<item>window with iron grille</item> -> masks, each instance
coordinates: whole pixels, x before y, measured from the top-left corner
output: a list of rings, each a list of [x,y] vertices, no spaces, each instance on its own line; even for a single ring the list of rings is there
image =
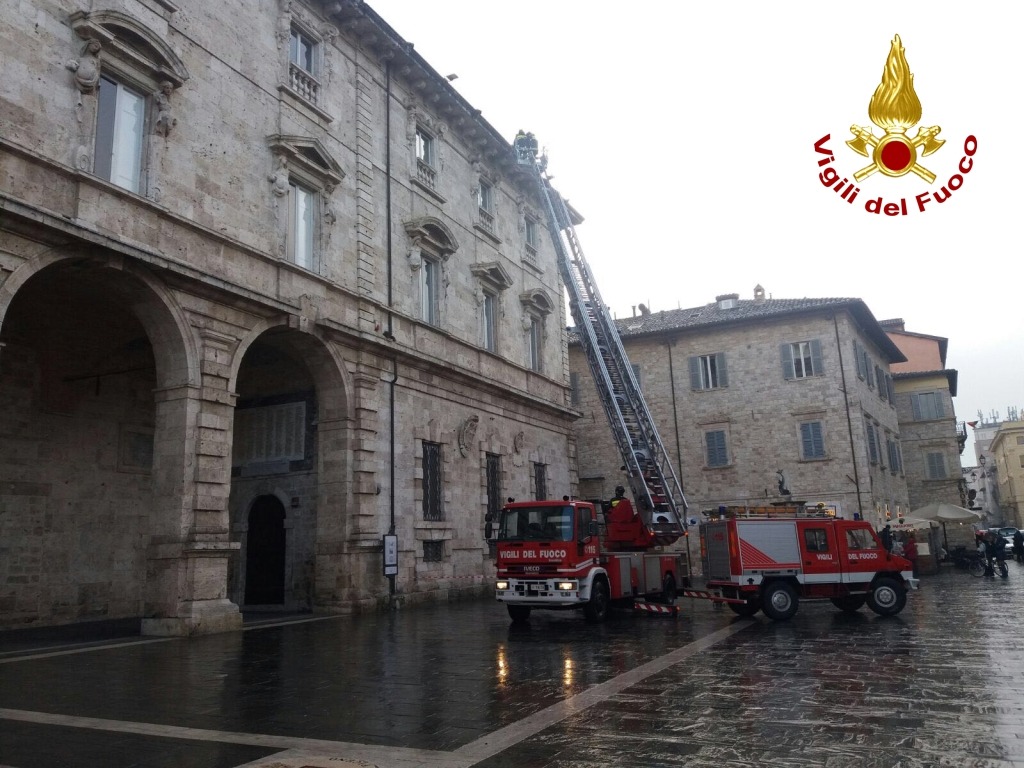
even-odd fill
[[[432,541],[423,541],[423,558],[424,562],[442,562],[444,559],[444,541],[440,540]]]
[[[498,454],[486,453],[486,478],[487,512],[492,516],[492,520],[497,521],[501,508],[502,493],[501,484],[501,456]]]
[[[546,465],[541,463],[534,463],[535,498],[539,500],[547,499]]]
[[[438,521],[443,520],[441,477],[441,444],[423,441],[422,476],[423,518],[427,521]]]

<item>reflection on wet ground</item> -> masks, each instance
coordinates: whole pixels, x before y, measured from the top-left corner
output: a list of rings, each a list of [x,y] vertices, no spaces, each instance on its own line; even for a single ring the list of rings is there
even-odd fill
[[[372,616],[334,618],[185,640],[125,643],[29,653],[24,643],[0,636],[0,765],[17,767],[118,765],[216,767],[280,761],[284,750],[323,739],[319,753],[351,758],[355,745],[379,745],[374,762],[385,766],[388,747],[407,764],[574,768],[605,766],[826,766],[830,768],[1024,765],[1023,642],[1018,626],[1024,605],[1024,566],[1011,565],[1010,579],[979,579],[947,569],[925,581],[900,616],[884,620],[867,611],[846,615],[827,604],[804,604],[792,622],[739,619],[702,601],[683,601],[679,620],[625,614],[596,627],[577,614],[538,614],[527,628],[512,627],[501,607],[489,601],[447,604]],[[501,752],[486,746],[489,735],[502,729]],[[132,732],[132,723],[159,726],[146,733]]]

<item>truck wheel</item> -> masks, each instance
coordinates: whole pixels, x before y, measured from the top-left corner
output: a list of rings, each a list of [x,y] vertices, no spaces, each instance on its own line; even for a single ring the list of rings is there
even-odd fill
[[[866,603],[867,595],[848,595],[846,596],[832,598],[831,601],[834,606],[847,613],[855,613]]]
[[[905,606],[907,597],[904,585],[891,577],[882,577],[875,580],[874,588],[867,598],[868,607],[877,614],[883,616],[891,616],[900,613]]]
[[[799,601],[796,591],[789,583],[780,581],[771,584],[764,589],[762,597],[762,609],[769,618],[778,621],[788,620],[797,613]]]
[[[515,605],[507,605],[508,614],[513,622],[518,623],[524,623],[528,621],[531,613],[531,608],[527,606]]]
[[[592,586],[590,600],[584,607],[584,613],[587,620],[596,623],[602,622],[607,618],[609,610],[609,594],[606,582],[602,579],[597,579]]]
[[[665,577],[662,590],[662,600],[667,604],[672,604],[675,602],[677,595],[677,589],[675,580],[673,574],[667,574]]]
[[[747,600],[747,602],[742,604],[738,603],[726,603],[732,611],[739,616],[746,617],[750,617],[756,614],[761,607],[756,600]]]

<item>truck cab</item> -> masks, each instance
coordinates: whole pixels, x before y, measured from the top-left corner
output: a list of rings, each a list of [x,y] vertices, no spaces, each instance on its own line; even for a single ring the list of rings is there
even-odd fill
[[[536,501],[507,504],[500,512],[496,528],[496,600],[505,603],[512,621],[526,621],[534,609],[582,609],[589,621],[602,621],[613,604],[630,604],[639,599],[674,600],[677,586],[684,584],[687,574],[685,553],[656,551],[634,548],[630,551],[615,551],[617,543],[608,541],[609,531],[623,530],[599,518],[599,507],[591,502],[565,499],[560,501]],[[618,521],[626,525],[628,515],[635,515],[627,498],[615,506]]]

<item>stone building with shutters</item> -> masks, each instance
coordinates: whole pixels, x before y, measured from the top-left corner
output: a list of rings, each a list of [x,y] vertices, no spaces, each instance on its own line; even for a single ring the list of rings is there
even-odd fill
[[[964,494],[960,458],[966,443],[966,424],[957,421],[953,401],[957,393],[958,371],[946,367],[948,338],[906,331],[903,319],[883,320],[881,325],[891,340],[904,354],[907,361],[893,364],[892,368],[903,447],[905,471],[911,508],[915,509],[932,502],[943,502],[965,507],[969,504]]]
[[[639,314],[616,321],[622,341],[664,445],[673,459],[690,508],[689,517],[722,504],[758,506],[788,500],[827,505],[849,518],[857,514],[877,525],[907,509],[908,497],[902,457],[901,434],[889,365],[905,359],[860,299],[771,299],[759,285],[752,299],[741,300],[737,294],[724,295],[704,306],[653,313],[641,305]],[[611,439],[582,351],[570,336],[571,400],[584,414],[576,426],[580,492],[584,498],[607,498],[621,479],[621,460]]]
[[[510,143],[364,1],[0,0],[0,44],[5,64],[0,107],[0,628],[137,618],[146,634],[184,634],[237,629],[243,610],[356,611],[390,602],[486,592],[490,565],[484,534],[484,514],[506,497],[574,493],[563,290],[533,180],[517,167]],[[382,535],[397,536],[396,576],[383,575]]]

